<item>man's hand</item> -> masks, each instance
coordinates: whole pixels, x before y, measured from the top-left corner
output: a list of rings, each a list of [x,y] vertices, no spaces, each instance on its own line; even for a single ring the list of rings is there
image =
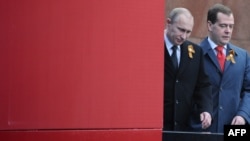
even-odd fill
[[[232,125],[245,125],[246,122],[244,118],[240,116],[235,116],[232,121],[231,124]]]
[[[203,112],[200,114],[200,118],[202,125],[202,129],[204,129],[208,128],[211,124],[212,119],[210,114],[207,112]]]

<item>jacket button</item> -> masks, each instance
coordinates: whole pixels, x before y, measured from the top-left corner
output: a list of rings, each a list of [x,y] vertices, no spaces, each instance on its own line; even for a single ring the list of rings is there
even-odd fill
[[[176,126],[179,124],[176,122],[173,124]]]
[[[180,101],[176,100],[176,104],[179,104],[179,102]]]

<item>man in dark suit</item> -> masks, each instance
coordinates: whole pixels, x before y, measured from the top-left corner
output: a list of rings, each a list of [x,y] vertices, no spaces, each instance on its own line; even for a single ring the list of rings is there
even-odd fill
[[[210,79],[212,85],[213,109],[213,121],[210,127],[202,131],[218,133],[224,133],[224,125],[244,125],[250,123],[250,59],[249,54],[246,50],[239,47],[230,43],[231,36],[233,31],[234,23],[234,17],[232,12],[230,8],[225,6],[221,4],[216,4],[208,10],[207,19],[208,35],[200,44],[203,50],[205,59],[204,62],[205,69]],[[218,48],[222,49],[221,54]],[[201,130],[196,128],[196,132],[197,131]],[[197,125],[193,127],[198,127]],[[219,58],[223,58],[222,60]]]
[[[193,28],[194,23],[194,19],[190,11],[184,8],[174,8],[170,13],[169,17],[166,22],[166,28],[164,32],[165,50],[165,58],[164,81],[164,121],[163,130],[180,131],[188,131],[190,126],[189,125],[189,120],[191,115],[191,111],[195,108],[200,112],[197,117],[202,125],[204,129],[210,126],[212,118],[211,119],[212,109],[212,105],[211,86],[208,77],[205,73],[203,62],[203,53],[201,48],[197,45],[187,40],[191,33]]]

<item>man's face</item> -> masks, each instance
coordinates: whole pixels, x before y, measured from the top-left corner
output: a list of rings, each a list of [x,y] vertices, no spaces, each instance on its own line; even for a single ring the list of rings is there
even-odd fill
[[[194,23],[193,18],[188,17],[184,15],[179,15],[179,16],[176,20],[171,22],[169,20],[168,24],[169,23],[167,28],[168,32],[167,35],[171,42],[175,45],[181,45],[191,34],[193,27]]]
[[[234,23],[234,18],[232,14],[231,15],[227,15],[222,13],[218,13],[217,16],[217,20],[213,25],[209,20],[208,23],[208,29],[210,33],[210,38],[218,45],[223,45],[227,44],[230,40],[232,35]]]

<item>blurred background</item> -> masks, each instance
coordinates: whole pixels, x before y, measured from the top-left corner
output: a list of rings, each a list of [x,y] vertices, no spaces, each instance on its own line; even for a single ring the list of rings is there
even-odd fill
[[[170,10],[176,7],[185,7],[189,9],[192,13],[193,14],[195,19],[195,23],[193,31],[191,35],[190,40],[196,42],[194,43],[199,43],[207,34],[207,26],[206,22],[207,14],[208,9],[213,5],[217,3],[221,3],[229,7],[230,7],[234,14],[235,24],[233,33],[231,41],[233,43],[236,45],[246,49],[250,52],[250,30],[249,26],[250,20],[249,15],[250,1],[248,0],[239,0],[235,1],[231,0],[215,0],[201,1],[179,0],[165,0],[165,16],[167,17],[168,14]]]

